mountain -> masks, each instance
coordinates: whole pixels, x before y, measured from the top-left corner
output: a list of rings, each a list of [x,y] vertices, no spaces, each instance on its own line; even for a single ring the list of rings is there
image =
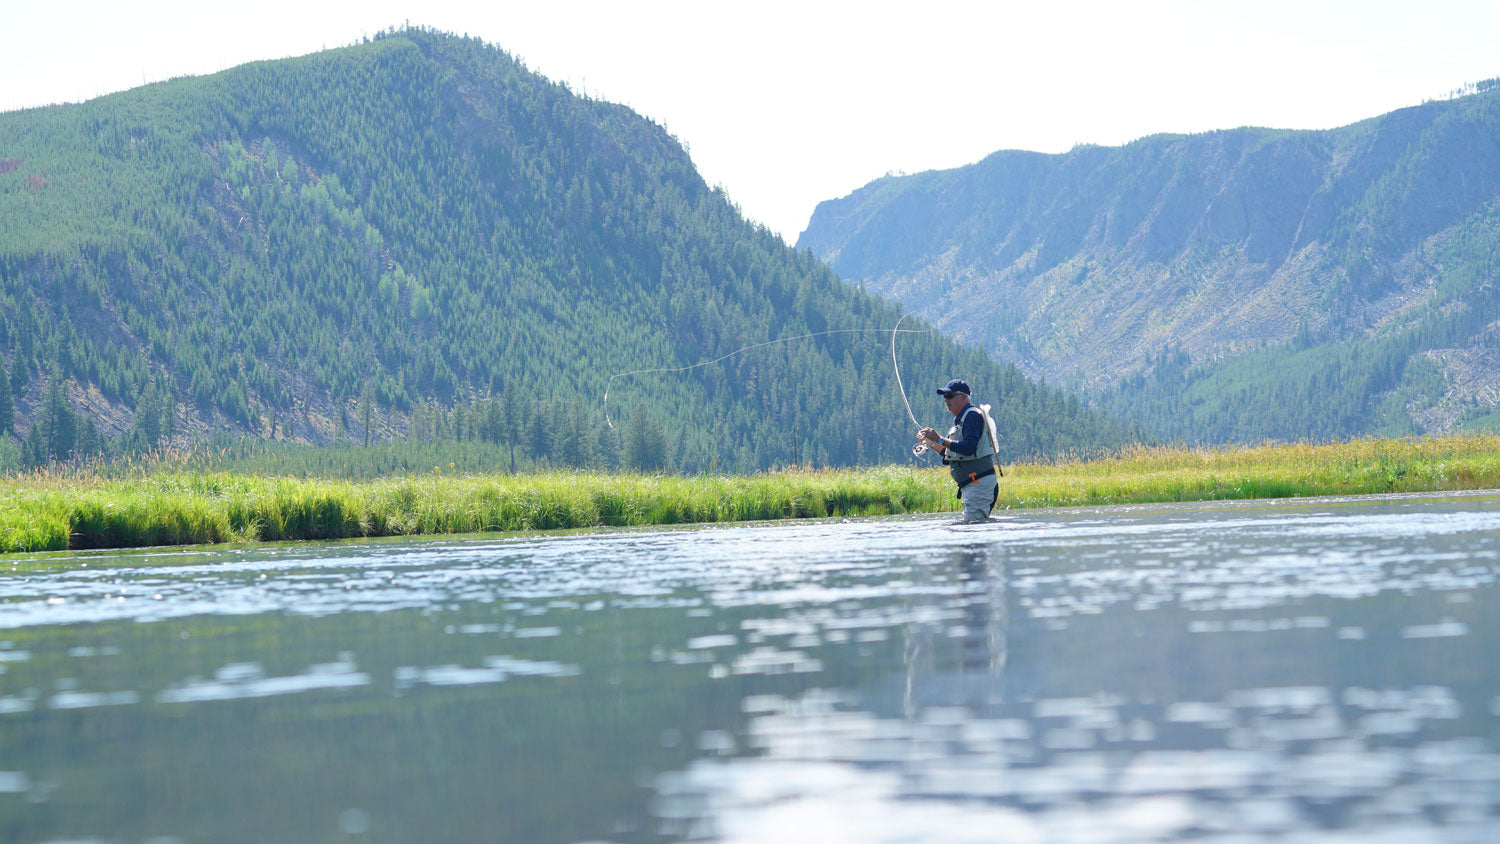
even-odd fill
[[[142,447],[230,434],[319,443],[449,435],[522,442],[522,465],[617,465],[627,447],[604,417],[602,399],[609,386],[612,415],[667,439],[667,462],[679,469],[754,469],[789,463],[848,465],[899,461],[913,436],[891,366],[890,340],[899,312],[743,218],[721,191],[707,187],[680,144],[660,127],[621,106],[574,95],[481,41],[408,28],[341,49],[151,85],[87,102],[0,114],[0,339],[14,410],[12,427],[34,454]],[[900,336],[902,364],[925,421],[939,422],[931,385],[961,374],[998,403],[1007,455],[1042,454],[1123,441],[1123,429],[982,354],[930,333]],[[818,335],[760,347],[696,369],[611,378],[623,371],[688,367],[768,340]],[[486,424],[454,424],[452,407],[486,413]]]
[[[1500,80],[1472,86],[1468,96],[1424,104],[1327,132],[1246,128],[1193,135],[1154,135],[1115,149],[1083,145],[1059,156],[1006,150],[959,169],[884,178],[817,208],[797,245],[822,257],[843,277],[886,296],[1032,376],[1069,385],[1164,437],[1210,442],[1444,432],[1460,425],[1500,422],[1500,320],[1495,283],[1500,235]]]

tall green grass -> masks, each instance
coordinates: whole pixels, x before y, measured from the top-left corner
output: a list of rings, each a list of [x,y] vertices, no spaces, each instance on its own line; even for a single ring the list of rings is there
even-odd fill
[[[1478,433],[1437,438],[1363,439],[1331,444],[1273,444],[1206,449],[1171,447],[1137,447],[1110,458],[1015,467],[1002,484],[1001,506],[1023,507],[1362,494],[1492,488],[1500,487],[1500,434]]]
[[[629,526],[925,512],[947,509],[952,493],[922,472],[893,468],[858,472],[796,471],[741,477],[694,477],[589,473],[534,475],[411,476],[362,482],[262,477],[221,473],[166,473],[131,479],[97,479],[32,476],[0,482],[0,550],[25,551],[202,543],[559,529],[598,526]]]
[[[279,477],[187,469],[159,461],[137,471],[107,475],[85,469],[53,471],[0,479],[0,551],[10,552],[139,546],[627,526],[940,512],[955,509],[952,483],[941,468],[892,467],[854,470],[794,470],[748,476],[678,476],[592,473],[522,475],[430,473],[362,481]],[[1328,445],[1293,444],[1218,449],[1138,448],[1106,459],[1010,465],[1000,487],[999,508],[1487,488],[1500,487],[1500,435],[1476,434],[1436,439],[1364,440]]]

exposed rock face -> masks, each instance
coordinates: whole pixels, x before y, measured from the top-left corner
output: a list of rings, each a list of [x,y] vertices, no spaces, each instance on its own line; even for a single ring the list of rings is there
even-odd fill
[[[820,203],[798,244],[829,261],[836,271],[936,322],[943,330],[1035,375],[1103,394],[1151,366],[1166,347],[1184,350],[1198,371],[1267,344],[1333,344],[1393,336],[1446,309],[1469,308],[1468,330],[1448,352],[1432,357],[1449,376],[1453,393],[1412,414],[1422,430],[1440,430],[1452,413],[1435,407],[1473,399],[1498,386],[1477,362],[1496,354],[1495,297],[1480,288],[1489,276],[1500,214],[1500,88],[1483,84],[1476,95],[1401,110],[1337,130],[1306,132],[1241,129],[1188,136],[1153,136],[1119,148],[1081,147],[1062,155],[1002,151],[966,168],[881,179],[841,199]]]

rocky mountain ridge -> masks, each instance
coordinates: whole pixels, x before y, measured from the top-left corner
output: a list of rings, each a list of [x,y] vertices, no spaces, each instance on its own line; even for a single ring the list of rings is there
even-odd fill
[[[1500,377],[1460,362],[1492,355],[1497,315],[1483,285],[1493,271],[1490,255],[1500,213],[1500,89],[1490,81],[1466,96],[1417,106],[1330,131],[1286,131],[1246,128],[1193,135],[1155,135],[1118,148],[1080,147],[1059,156],[1002,150],[969,167],[879,179],[846,197],[820,204],[797,244],[828,261],[836,272],[930,319],[946,331],[1033,375],[1070,386],[1129,412],[1130,392],[1146,387],[1163,352],[1184,355],[1197,380],[1218,378],[1214,392],[1234,392],[1217,372],[1225,362],[1267,347],[1331,347],[1359,340],[1383,342],[1430,315],[1463,310],[1484,317],[1451,348],[1416,348],[1407,359],[1431,361],[1441,373],[1443,387],[1397,417],[1379,412],[1379,404],[1398,388],[1406,365],[1363,398],[1367,426],[1321,432],[1333,436],[1395,429],[1437,433],[1459,424],[1500,387]],[[1466,267],[1480,269],[1469,289],[1454,291],[1442,282]],[[1320,364],[1287,358],[1283,379],[1295,381]],[[1253,401],[1203,398],[1226,412],[1253,413]],[[1244,429],[1242,435],[1285,437],[1303,432]],[[1177,431],[1173,434],[1214,439],[1223,432]]]

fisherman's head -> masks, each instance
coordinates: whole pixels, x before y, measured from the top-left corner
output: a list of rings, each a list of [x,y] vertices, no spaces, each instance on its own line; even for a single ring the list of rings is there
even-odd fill
[[[937,393],[941,395],[949,411],[955,415],[969,403],[971,392],[969,385],[965,381],[958,379],[952,379],[943,387],[937,389]]]

